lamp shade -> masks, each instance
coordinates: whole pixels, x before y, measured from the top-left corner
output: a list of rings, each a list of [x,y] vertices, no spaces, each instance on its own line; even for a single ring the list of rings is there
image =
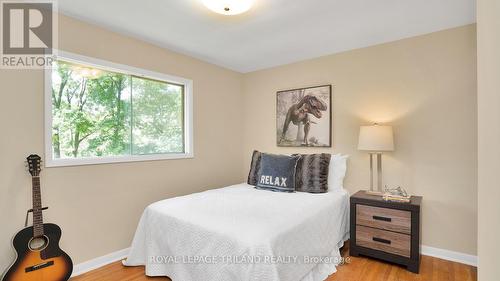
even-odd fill
[[[381,152],[384,151],[393,151],[394,149],[393,131],[392,126],[381,126],[376,124],[371,126],[361,126],[360,128],[358,146],[358,150],[371,151]]]

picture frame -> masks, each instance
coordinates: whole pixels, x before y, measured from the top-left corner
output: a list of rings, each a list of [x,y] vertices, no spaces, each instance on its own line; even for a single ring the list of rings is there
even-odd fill
[[[278,147],[332,147],[332,85],[316,86],[278,91],[276,95],[276,134]]]

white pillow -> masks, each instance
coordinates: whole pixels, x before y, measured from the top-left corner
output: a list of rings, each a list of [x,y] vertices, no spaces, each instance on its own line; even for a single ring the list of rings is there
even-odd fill
[[[347,167],[347,161],[348,155],[332,154],[329,166],[328,185],[328,190],[331,191],[342,190],[343,188],[344,176],[345,178]]]

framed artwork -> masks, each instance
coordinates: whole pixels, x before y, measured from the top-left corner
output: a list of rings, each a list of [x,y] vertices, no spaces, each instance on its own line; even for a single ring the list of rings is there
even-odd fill
[[[332,143],[331,127],[332,117],[332,85],[321,86],[280,91],[277,92],[277,145],[281,147],[331,147]]]

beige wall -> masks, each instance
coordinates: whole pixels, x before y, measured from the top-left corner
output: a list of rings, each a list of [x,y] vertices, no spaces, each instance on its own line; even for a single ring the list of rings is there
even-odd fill
[[[235,183],[240,180],[242,159],[240,126],[243,120],[238,108],[241,104],[241,74],[224,69],[135,40],[128,38],[64,17],[60,17],[60,49],[71,52],[156,71],[188,78],[194,81],[194,113],[195,159],[86,166],[47,169],[42,172],[42,191],[43,203],[51,208],[45,212],[45,219],[60,225],[63,230],[62,247],[70,253],[76,264],[129,246],[142,210],[149,203],[160,199]],[[30,153],[43,154],[43,76],[41,71],[26,71],[0,70],[0,80],[2,100],[0,104],[0,116],[2,132],[0,139],[0,272],[14,259],[14,253],[10,246],[11,237],[23,227],[25,213],[31,203],[30,179],[24,168],[23,160]]]
[[[345,187],[352,193],[369,185],[368,155],[356,150],[359,125],[377,122],[394,125],[396,152],[384,155],[384,181],[391,186],[402,185],[412,193],[424,196],[423,215],[423,244],[475,255],[476,251],[477,196],[476,107],[476,54],[475,25],[463,27],[381,45],[342,53],[244,75],[244,113],[243,154],[245,162],[242,175],[246,175],[252,149],[280,153],[320,151],[351,154]],[[293,149],[277,148],[275,134],[275,91],[306,86],[334,84],[333,101],[333,149]]]
[[[478,271],[480,281],[489,281],[498,280],[500,275],[500,267],[498,255],[500,251],[500,244],[498,240],[500,236],[500,204],[498,200],[500,196],[500,175],[499,171],[500,151],[500,30],[500,2],[496,0],[479,0],[477,9],[478,31],[478,154],[479,158],[478,187],[479,206],[478,247],[479,266]]]

